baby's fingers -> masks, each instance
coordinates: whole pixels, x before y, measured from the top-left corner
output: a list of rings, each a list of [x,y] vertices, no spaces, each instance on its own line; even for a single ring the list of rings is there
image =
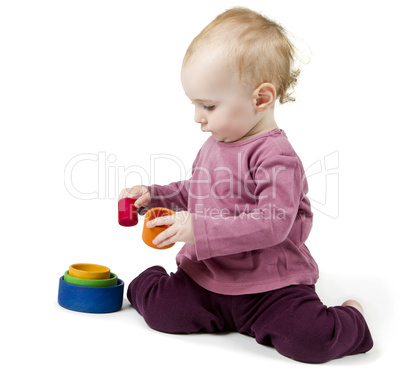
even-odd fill
[[[146,226],[149,228],[152,228],[158,226],[166,226],[171,225],[175,222],[176,216],[174,215],[168,215],[170,216],[165,216],[156,218],[148,222]]]
[[[139,197],[138,197],[134,205],[135,205],[136,208],[145,207],[150,203],[151,198],[149,193],[143,195]]]
[[[131,188],[126,188],[121,191],[119,197],[119,199],[126,198],[138,198],[144,193],[142,189],[142,186],[135,186]]]
[[[145,207],[150,203],[151,199],[151,197],[147,188],[143,186],[133,186],[135,187],[123,189],[119,195],[119,199],[126,198],[131,198],[136,199],[135,206],[135,207],[139,208],[140,207]]]
[[[128,190],[130,189],[124,189],[120,192],[119,196],[119,200],[123,198],[127,198],[129,197],[129,193]]]
[[[176,233],[175,230],[174,226],[173,226],[158,234],[154,240],[153,239],[153,244],[160,248],[164,247],[173,243],[177,242],[175,238]]]

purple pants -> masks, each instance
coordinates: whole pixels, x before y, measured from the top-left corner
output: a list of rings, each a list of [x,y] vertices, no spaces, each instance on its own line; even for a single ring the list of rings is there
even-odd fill
[[[206,290],[197,284],[179,267],[177,272],[169,276],[163,267],[156,266],[148,269],[132,281],[128,288],[127,296],[133,307],[142,315],[149,326],[156,330],[169,333],[204,333],[235,331],[255,337],[256,341],[261,344],[274,346],[279,353],[299,361],[313,363],[320,363],[345,356],[369,351],[373,345],[371,335],[363,316],[354,307],[327,307],[322,304],[315,291],[314,286],[296,285],[264,293],[233,296],[221,295]]]

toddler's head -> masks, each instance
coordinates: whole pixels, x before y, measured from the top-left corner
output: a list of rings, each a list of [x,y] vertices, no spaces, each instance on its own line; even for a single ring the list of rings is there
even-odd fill
[[[295,51],[293,46],[286,35],[286,31],[277,23],[251,10],[244,8],[233,8],[222,13],[203,29],[199,35],[194,39],[188,48],[183,61],[184,66],[208,53],[215,53],[219,47],[221,53],[221,57],[226,59],[227,63],[231,63],[237,70],[240,80],[255,89],[264,82],[272,83],[275,87],[277,97],[281,103],[293,101],[290,92],[296,83],[300,71],[293,68],[295,56]]]
[[[296,82],[299,71],[293,69],[294,49],[281,26],[250,10],[242,8],[235,8],[222,13],[203,30],[191,43],[184,57],[182,69],[182,82],[185,92],[195,106],[195,121],[201,124],[201,129],[211,133],[219,141],[231,142],[242,140],[273,129],[277,127],[273,115],[274,104],[277,97],[281,103],[293,100],[288,91]]]

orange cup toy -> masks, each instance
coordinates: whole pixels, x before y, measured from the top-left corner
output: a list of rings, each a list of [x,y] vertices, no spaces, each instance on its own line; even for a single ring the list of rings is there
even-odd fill
[[[149,210],[145,215],[143,230],[142,238],[145,243],[149,246],[156,249],[166,249],[172,247],[175,243],[159,248],[151,242],[156,238],[156,236],[168,228],[170,226],[165,225],[161,226],[157,226],[149,229],[146,225],[149,221],[160,217],[167,216],[175,214],[172,210],[165,208],[157,207],[159,208],[154,208]]]

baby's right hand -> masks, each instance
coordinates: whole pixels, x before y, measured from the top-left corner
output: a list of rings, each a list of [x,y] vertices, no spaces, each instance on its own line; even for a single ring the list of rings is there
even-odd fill
[[[151,197],[147,187],[138,185],[131,188],[126,188],[121,191],[119,196],[119,200],[123,198],[132,198],[136,199],[135,206],[137,208],[144,207],[148,206],[151,200]]]

